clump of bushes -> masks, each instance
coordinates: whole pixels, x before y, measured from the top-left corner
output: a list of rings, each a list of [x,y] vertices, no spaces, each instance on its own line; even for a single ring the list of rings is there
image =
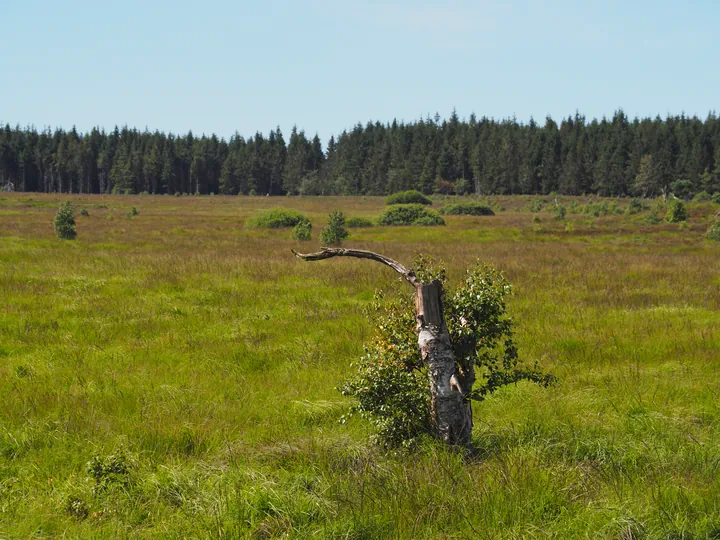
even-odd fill
[[[54,218],[54,227],[57,235],[60,239],[71,240],[76,238],[76,226],[74,214],[74,211],[69,201],[61,204]]]
[[[631,215],[636,214],[642,212],[645,208],[643,204],[639,198],[632,198],[626,210],[626,214]]]
[[[715,204],[720,204],[720,192],[716,192],[712,197],[712,202]]]
[[[380,225],[392,226],[393,225],[413,225],[426,226],[445,225],[444,221],[438,213],[428,209],[421,204],[398,204],[388,207],[378,218],[377,223]]]
[[[445,215],[461,215],[484,216],[492,216],[496,214],[491,207],[485,204],[477,202],[464,202],[460,203],[452,203],[440,209],[438,213]]]
[[[687,220],[687,213],[685,205],[682,201],[678,199],[674,199],[670,204],[667,212],[665,218],[666,222],[671,223],[678,223],[683,222]]]
[[[345,226],[349,228],[362,228],[373,227],[373,222],[367,218],[357,217],[346,218]]]
[[[407,191],[399,192],[388,196],[385,201],[386,205],[411,204],[432,205],[432,200],[420,192],[415,190],[409,190]]]
[[[253,228],[276,228],[293,227],[301,222],[309,220],[303,214],[295,210],[280,208],[277,208],[264,211],[248,219],[246,223],[246,227]]]
[[[557,221],[562,221],[565,219],[567,211],[565,207],[564,206],[560,204],[556,204],[554,210],[554,212],[553,219]]]
[[[84,208],[80,211],[79,215],[84,217],[88,217],[89,216],[89,212],[88,212],[87,208]]]
[[[320,240],[323,245],[337,245],[341,244],[343,240],[349,236],[349,232],[345,228],[345,217],[342,211],[336,210],[329,215],[328,224],[320,233]]]
[[[596,217],[611,215],[618,215],[623,213],[616,201],[610,203],[606,200],[601,202],[589,202],[585,205],[581,206],[580,208],[585,215],[590,215]]]
[[[307,241],[311,240],[312,234],[312,226],[310,220],[305,220],[298,223],[292,230],[292,237],[297,240],[303,241]]]
[[[710,194],[709,194],[705,191],[700,191],[693,197],[692,201],[696,203],[711,202],[712,198]]]

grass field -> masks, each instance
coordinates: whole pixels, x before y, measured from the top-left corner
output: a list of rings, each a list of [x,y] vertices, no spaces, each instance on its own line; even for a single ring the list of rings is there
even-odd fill
[[[0,538],[496,538],[720,538],[720,246],[702,240],[716,205],[689,205],[688,225],[645,223],[644,214],[595,217],[569,213],[566,222],[552,220],[551,212],[539,212],[539,223],[526,208],[532,197],[495,198],[506,209],[488,217],[445,216],[447,227],[378,227],[354,230],[345,245],[374,250],[410,264],[416,252],[428,253],[446,262],[453,282],[478,258],[502,269],[516,289],[508,308],[516,319],[521,358],[538,361],[560,381],[548,390],[527,383],[509,387],[474,407],[476,455],[469,456],[430,444],[411,454],[383,454],[368,441],[370,427],[359,418],[340,424],[349,403],[336,390],[374,329],[363,311],[376,289],[411,293],[390,270],[370,262],[341,259],[307,264],[292,257],[290,248],[313,250],[319,244],[293,242],[288,230],[245,229],[244,220],[264,208],[283,206],[303,211],[312,219],[315,239],[330,210],[340,207],[348,216],[375,217],[384,206],[380,198],[269,198],[0,194],[0,220]],[[77,218],[78,240],[60,241],[51,225],[59,201],[69,199],[90,216]],[[132,206],[140,214],[125,218]]]

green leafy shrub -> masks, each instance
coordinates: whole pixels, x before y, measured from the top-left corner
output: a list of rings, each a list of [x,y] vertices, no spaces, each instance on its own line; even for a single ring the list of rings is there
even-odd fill
[[[349,228],[364,228],[373,227],[374,225],[372,221],[366,218],[358,217],[351,217],[346,219],[345,225]]]
[[[712,198],[710,194],[709,194],[705,191],[700,191],[693,197],[692,201],[696,203],[711,202]]]
[[[292,237],[297,240],[303,241],[307,241],[311,240],[312,234],[312,226],[310,220],[303,220],[296,225],[292,230]]]
[[[130,469],[125,456],[120,454],[101,457],[96,455],[87,463],[86,468],[89,475],[95,480],[95,484],[94,488],[96,492],[103,491],[113,485],[128,486],[130,482]]]
[[[543,202],[539,199],[535,199],[529,203],[528,208],[531,212],[536,213],[542,211],[543,207]]]
[[[644,211],[645,207],[642,202],[639,198],[632,198],[627,207],[625,213],[628,215],[633,215]]]
[[[706,232],[705,237],[708,241],[713,242],[720,242],[720,217],[716,217]]]
[[[677,223],[682,222],[687,220],[687,213],[685,205],[682,201],[678,199],[674,199],[669,206],[665,217],[665,221],[669,223]]]
[[[308,220],[303,214],[295,210],[280,208],[277,208],[264,211],[248,219],[246,223],[246,227],[251,228],[274,228],[293,227],[299,223]]]
[[[492,216],[496,214],[491,207],[485,204],[477,202],[465,202],[461,203],[452,203],[440,209],[438,213],[445,215],[461,215],[484,216]]]
[[[406,191],[395,193],[388,196],[385,200],[385,205],[411,204],[432,205],[432,200],[420,192],[415,190]]]
[[[712,198],[712,202],[715,204],[720,204],[720,192],[717,192],[713,194]]]
[[[345,228],[345,218],[344,213],[338,210],[334,210],[329,216],[328,225],[321,230],[320,237],[321,243],[324,245],[339,245],[349,236],[349,232]]]
[[[400,204],[390,206],[384,210],[382,214],[378,217],[378,225],[422,225],[426,226],[431,225],[445,225],[444,221],[438,213],[428,209],[420,204]]]
[[[532,219],[532,223],[535,224],[542,222],[540,216],[536,215],[534,215]]]
[[[567,211],[565,207],[564,206],[560,204],[556,204],[554,209],[553,218],[554,220],[558,221],[562,221],[565,219]]]
[[[83,208],[79,213],[80,216],[87,217],[89,216],[89,212],[88,212],[87,208]]]
[[[69,201],[61,204],[54,218],[54,227],[57,235],[60,239],[71,240],[76,238],[76,226],[74,214],[74,211]]]
[[[622,210],[615,201],[610,202],[606,201],[600,202],[590,202],[580,207],[583,213],[583,214],[598,217],[610,215],[617,215],[622,214]]]
[[[377,430],[377,441],[386,447],[407,447],[413,445],[426,434],[431,432],[431,415],[427,368],[420,355],[417,340],[414,304],[410,295],[404,300],[391,301],[377,292],[371,308],[372,319],[378,322],[375,336],[357,365],[358,372],[339,388],[344,395],[355,397],[356,403],[352,410],[370,421]],[[551,384],[553,378],[540,372],[537,366],[526,366],[520,363],[513,338],[513,320],[506,314],[505,298],[511,291],[511,287],[500,272],[491,267],[479,263],[467,273],[464,283],[444,295],[443,306],[455,357],[472,359],[478,378],[470,399],[480,401],[499,388],[523,380],[529,380],[544,385]],[[431,261],[422,257],[415,260],[415,271],[419,279],[425,282],[437,279],[446,284],[446,272],[442,266],[433,266]]]
[[[673,194],[677,197],[685,200],[689,200],[692,196],[693,192],[693,184],[690,180],[684,179],[680,179],[671,183],[670,187]]]

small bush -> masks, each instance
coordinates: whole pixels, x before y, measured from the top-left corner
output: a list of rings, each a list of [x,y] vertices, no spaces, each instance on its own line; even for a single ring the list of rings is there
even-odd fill
[[[130,468],[124,455],[119,454],[102,457],[96,455],[87,463],[86,468],[87,472],[95,481],[94,491],[98,492],[103,491],[114,484],[125,486],[129,485],[130,481]]]
[[[57,235],[60,239],[71,240],[76,238],[76,227],[73,208],[68,200],[66,203],[61,204],[54,218],[54,227]]]
[[[438,213],[445,215],[461,215],[484,216],[493,216],[495,213],[492,208],[485,204],[477,202],[465,202],[463,203],[456,203],[450,204],[440,209]]]
[[[661,222],[659,211],[661,209],[657,206],[651,209],[651,210],[645,218],[646,223],[654,225]]]
[[[133,216],[135,216],[139,214],[139,213],[135,207],[132,207],[130,211],[128,212]]]
[[[715,204],[720,204],[720,192],[716,192],[712,197],[712,202]]]
[[[535,225],[536,224],[541,222],[541,220],[540,216],[536,215],[534,215],[532,219],[532,221]]]
[[[687,214],[686,210],[685,205],[680,199],[676,199],[671,202],[665,217],[666,222],[671,223],[677,223],[682,222],[687,220]]]
[[[297,240],[303,241],[307,241],[311,240],[312,234],[312,226],[309,220],[305,220],[298,223],[292,230],[292,237]]]
[[[385,201],[386,205],[411,204],[432,205],[432,201],[428,197],[416,190],[407,190],[409,191],[399,192],[388,196]]]
[[[87,518],[90,510],[88,505],[82,498],[75,496],[66,498],[63,502],[63,510],[69,516],[79,520],[83,520]]]
[[[88,211],[86,208],[83,208],[79,213],[80,216],[87,217],[89,216],[89,212]]]
[[[182,194],[179,192],[175,192],[174,195],[176,197],[180,197]]]
[[[349,232],[345,228],[345,218],[344,213],[338,210],[334,210],[329,216],[328,225],[321,230],[320,237],[321,243],[324,245],[339,245],[349,236]]]
[[[720,218],[716,217],[708,229],[705,236],[706,239],[711,242],[716,242],[720,243]]]
[[[630,215],[636,214],[642,212],[645,208],[641,200],[637,198],[632,198],[626,210],[625,214]]]
[[[566,209],[563,205],[559,204],[557,204],[554,209],[554,212],[553,219],[557,221],[561,221],[565,220],[566,214],[567,213]]]
[[[532,212],[535,213],[542,211],[543,206],[543,202],[539,199],[535,199],[529,203],[527,209]]]
[[[421,225],[425,226],[432,225],[445,225],[444,221],[438,213],[428,209],[420,204],[400,204],[388,207],[378,218],[378,224],[387,226],[398,225]]]
[[[302,214],[294,210],[280,208],[276,208],[262,212],[248,219],[245,225],[250,228],[273,228],[294,227],[300,222],[309,220]]]
[[[692,201],[696,203],[710,202],[712,201],[712,197],[705,191],[700,191],[693,197]]]
[[[345,225],[349,228],[362,228],[373,227],[373,222],[368,219],[360,217],[352,217],[350,218],[346,218]]]

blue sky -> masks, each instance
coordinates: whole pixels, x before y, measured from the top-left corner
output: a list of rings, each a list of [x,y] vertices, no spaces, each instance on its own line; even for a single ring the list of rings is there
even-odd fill
[[[704,116],[719,108],[720,86],[720,3],[716,0],[537,1],[521,0],[355,2],[311,0],[301,2],[208,0],[201,2],[159,0],[89,1],[0,0],[0,122],[89,130],[94,124],[111,129],[115,124],[176,132],[215,133],[226,138],[236,131],[245,136],[280,126],[287,137],[293,123],[310,134],[319,133],[323,141],[358,122],[403,120],[410,121],[438,112],[444,118],[455,108],[462,118],[474,113],[492,117],[542,120],[549,114],[558,119],[578,111],[589,118],[610,115],[620,107],[631,117],[682,113]]]

